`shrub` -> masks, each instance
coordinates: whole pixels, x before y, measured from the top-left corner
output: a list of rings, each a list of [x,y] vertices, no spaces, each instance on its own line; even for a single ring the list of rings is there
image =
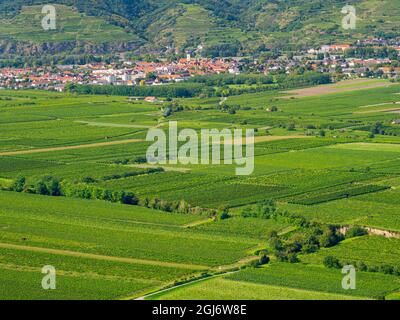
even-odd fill
[[[21,192],[24,190],[26,181],[26,178],[22,176],[18,176],[11,187],[11,189],[12,191]]]
[[[96,181],[94,178],[87,176],[89,177],[84,177],[82,180],[83,183],[89,183],[87,184],[93,183],[97,182]]]
[[[229,218],[230,218],[230,216],[228,212],[221,212],[219,215],[218,219],[221,220],[225,220]]]
[[[270,258],[266,255],[262,255],[259,260],[259,265],[264,265],[269,263],[270,262]]]
[[[385,274],[394,274],[394,269],[395,271],[394,267],[393,267],[389,265],[383,265],[379,268],[381,269],[379,270]]]
[[[338,269],[342,268],[342,266],[337,258],[330,256],[326,256],[328,257],[325,257],[323,262],[324,266],[328,267],[329,268],[334,268]]]
[[[299,261],[298,256],[297,258],[297,254],[293,253],[289,253],[291,254],[288,254],[288,262],[291,263],[298,263]]]
[[[361,262],[358,262],[356,265],[358,270],[361,271],[368,271],[368,267],[365,263]]]
[[[368,234],[368,232],[367,230],[363,228],[358,226],[354,226],[348,230],[346,234],[346,238],[351,238],[363,236]]]
[[[288,255],[284,252],[280,251],[275,254],[278,261],[281,262],[287,262],[289,260]]]

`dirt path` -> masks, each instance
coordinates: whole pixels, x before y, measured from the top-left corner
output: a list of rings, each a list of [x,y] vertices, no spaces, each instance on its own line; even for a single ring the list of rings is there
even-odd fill
[[[4,243],[0,243],[0,248],[36,252],[53,254],[76,257],[92,259],[97,260],[101,260],[134,264],[139,264],[156,266],[176,268],[182,269],[199,270],[205,270],[209,267],[197,265],[166,262],[160,261],[139,259],[119,257],[109,256],[72,251],[66,250],[45,248],[11,244]]]
[[[50,152],[81,149],[89,148],[93,148],[105,146],[120,145],[144,141],[141,139],[125,139],[127,140],[122,140],[105,142],[101,142],[97,143],[80,145],[59,147],[47,148],[36,149],[24,150],[5,152],[0,152],[0,156],[10,156],[28,154],[39,153]]]
[[[207,220],[202,219],[204,220],[195,221],[191,223],[187,224],[181,227],[186,228],[190,228],[201,225],[213,222],[215,220],[211,219],[205,219]]]
[[[90,126],[105,127],[125,128],[133,128],[144,129],[148,129],[152,128],[152,126],[142,125],[124,124],[114,123],[99,122],[89,121],[73,121],[76,123],[86,124]]]

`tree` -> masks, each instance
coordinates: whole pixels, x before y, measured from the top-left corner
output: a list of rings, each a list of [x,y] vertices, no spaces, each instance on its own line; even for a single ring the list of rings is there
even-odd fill
[[[97,182],[96,181],[94,178],[87,176],[88,177],[84,177],[82,180],[83,183],[89,183],[87,184],[93,183]]]
[[[277,112],[278,110],[279,109],[275,106],[272,106],[270,109],[271,112]]]
[[[342,240],[343,240],[343,236],[342,235],[338,235],[335,231],[330,228],[327,228],[319,238],[319,242],[321,247],[325,247],[326,248],[331,247],[335,245]]]
[[[337,258],[331,256],[327,256],[324,258],[323,265],[329,268],[334,268],[338,269],[342,268],[342,266]]]
[[[273,238],[270,240],[270,244],[273,249],[277,252],[279,252],[283,250],[284,249],[283,242],[277,238]]]
[[[54,196],[60,196],[61,194],[61,189],[59,180],[55,179],[52,178],[49,182],[48,180],[47,188],[49,193],[49,195]]]
[[[264,265],[269,263],[270,262],[270,258],[266,255],[262,255],[259,260],[259,265]]]
[[[368,271],[368,267],[365,263],[361,262],[359,262],[358,264],[357,262],[357,267],[359,271]]]
[[[11,187],[11,190],[18,192],[22,192],[24,189],[26,181],[26,178],[22,176],[18,176]]]
[[[228,212],[220,212],[218,218],[220,220],[226,220],[226,219],[230,218],[230,216]]]
[[[291,263],[298,263],[299,261],[299,260],[296,253],[292,253],[288,254],[288,262]]]
[[[346,238],[349,238],[360,237],[368,234],[368,232],[367,230],[363,228],[358,226],[354,226],[348,230],[346,234]]]
[[[394,272],[394,267],[389,265],[383,265],[381,266],[380,267],[380,271],[384,273],[385,274],[393,274]]]
[[[35,193],[42,195],[49,195],[49,194],[46,184],[42,181],[38,181],[36,184],[35,189]]]

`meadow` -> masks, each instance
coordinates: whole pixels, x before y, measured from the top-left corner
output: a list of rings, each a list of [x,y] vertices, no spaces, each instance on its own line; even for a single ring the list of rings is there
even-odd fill
[[[336,300],[381,299],[399,290],[400,286],[400,281],[398,277],[386,275],[369,273],[358,273],[356,290],[344,290],[341,285],[343,276],[340,270],[327,269],[322,266],[280,263],[275,263],[264,268],[254,269],[248,269],[219,278],[213,279],[182,287],[157,295],[148,297],[151,299],[163,300],[176,299],[187,299],[202,300],[211,299],[233,300],[242,298],[256,300]]]
[[[302,263],[292,264],[278,262],[268,243],[271,232],[278,232],[285,241],[308,229],[306,224],[298,225],[299,217],[321,226],[363,226],[399,233],[400,136],[393,134],[398,128],[390,123],[395,115],[379,111],[382,105],[397,102],[400,85],[378,81],[379,87],[365,87],[341,84],[335,93],[306,96],[270,91],[228,97],[226,103],[241,105],[234,115],[219,109],[220,98],[204,98],[174,99],[184,109],[164,118],[162,110],[165,103],[130,102],[128,97],[72,94],[37,91],[0,91],[0,298],[65,299],[110,299],[135,298],[206,273],[224,272],[250,264],[263,249],[271,259],[270,264],[259,268],[248,267],[243,270],[174,289],[151,298],[169,299],[189,297],[196,299],[368,299],[396,297],[400,287],[398,277],[377,272],[361,272],[357,292],[343,292],[340,286],[341,272],[322,266],[326,256],[374,265],[383,261],[398,266],[397,251],[398,239],[387,239],[381,236],[358,237],[299,257]],[[180,128],[231,128],[251,128],[256,130],[255,169],[251,176],[235,176],[235,165],[159,165],[141,164],[150,143],[145,141],[148,128],[157,127],[168,130],[168,121],[178,121]],[[116,192],[132,192],[139,200],[139,205],[126,205],[98,200],[31,194],[45,178]],[[59,271],[60,289],[53,295],[40,289],[41,267],[53,264]],[[275,202],[277,215],[269,219],[243,217],[241,212],[266,200]],[[370,134],[377,121],[392,129],[392,135]],[[184,213],[165,209],[165,204],[183,203],[194,210]],[[22,176],[25,184],[20,192],[10,191]],[[277,106],[278,112],[267,112],[270,106]],[[157,202],[164,204],[164,208],[149,206]],[[177,27],[187,23],[184,15]]]

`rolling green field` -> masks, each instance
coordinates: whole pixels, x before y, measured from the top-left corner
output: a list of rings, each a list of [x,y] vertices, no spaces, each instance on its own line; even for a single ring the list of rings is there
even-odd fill
[[[378,274],[366,273],[358,273],[356,290],[344,290],[341,286],[342,275],[340,270],[333,270],[318,266],[297,264],[293,265],[276,263],[265,268],[244,270],[222,278],[214,279],[175,289],[156,296],[152,296],[151,299],[190,299],[201,300],[210,298],[215,299],[240,299],[243,295],[244,299],[266,300],[326,300],[369,299],[382,298],[400,289],[400,279],[396,277]]]
[[[375,272],[358,271],[359,287],[355,292],[343,292],[340,285],[342,277],[341,270],[323,267],[324,257],[331,256],[347,262],[361,262],[378,267],[384,264],[399,266],[397,255],[398,239],[375,235],[347,239],[330,247],[318,247],[316,252],[298,255],[301,263],[278,262],[268,241],[273,230],[285,241],[290,241],[308,231],[313,223],[318,226],[361,226],[399,233],[400,135],[370,135],[371,127],[379,121],[395,132],[398,128],[390,123],[395,115],[379,111],[382,103],[397,102],[400,85],[388,83],[384,86],[353,90],[321,95],[283,98],[290,93],[264,92],[229,97],[227,103],[239,104],[242,108],[234,115],[218,109],[219,99],[175,99],[185,109],[165,118],[162,114],[163,103],[130,102],[127,97],[81,95],[35,91],[0,91],[0,299],[112,299],[137,298],[170,286],[220,272],[220,276],[160,293],[148,298],[179,299],[187,297],[198,299],[378,299],[397,297],[400,286],[398,276]],[[193,165],[171,164],[154,166],[136,161],[144,158],[150,143],[145,141],[148,128],[157,127],[168,130],[168,121],[177,121],[180,128],[251,128],[256,129],[255,170],[250,176],[235,176],[236,165]],[[108,201],[94,200],[93,194],[81,192],[47,195],[32,194],[49,182],[83,187],[94,192],[109,192]],[[53,292],[41,290],[41,268],[46,265],[56,266],[59,288]],[[246,217],[245,210],[252,210],[267,199],[276,205],[273,216]],[[248,266],[257,259],[259,250],[265,250],[271,261],[269,265],[258,268]],[[135,205],[117,203],[117,194],[135,195]],[[279,112],[266,112],[271,105],[277,105]],[[16,184],[23,176],[23,186],[18,190]],[[228,273],[243,267],[247,268],[235,273]],[[179,211],[184,206],[191,209]],[[366,109],[373,112],[359,113]],[[228,217],[220,215],[228,211]]]

